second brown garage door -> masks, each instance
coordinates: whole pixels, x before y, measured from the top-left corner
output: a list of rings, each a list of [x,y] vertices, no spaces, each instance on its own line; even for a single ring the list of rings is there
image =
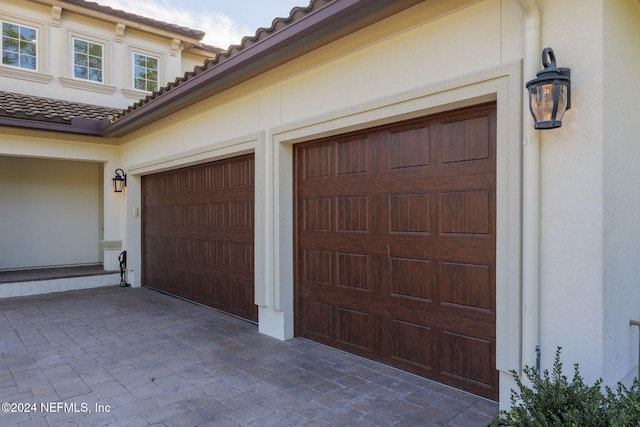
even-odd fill
[[[495,400],[498,396],[498,375],[495,365],[496,338],[495,327],[495,237],[496,223],[495,176],[495,105],[491,104],[343,136],[301,144],[295,149],[297,230],[296,271],[296,331],[299,335],[374,359]]]
[[[151,175],[142,177],[143,261],[143,284],[148,287],[204,304],[253,321],[257,321],[257,307],[254,303],[254,155],[249,155]]]

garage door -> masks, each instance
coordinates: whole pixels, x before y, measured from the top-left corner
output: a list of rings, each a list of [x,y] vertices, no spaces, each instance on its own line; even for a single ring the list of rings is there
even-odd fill
[[[495,105],[491,104],[356,133],[302,144],[295,148],[297,229],[296,272],[296,333],[301,336],[380,361],[494,400],[498,399],[498,376],[495,366],[495,234],[496,228],[495,175]]]
[[[145,286],[216,308],[253,321],[257,321],[257,307],[254,303],[254,155],[240,157],[142,177],[143,259],[143,282]]]

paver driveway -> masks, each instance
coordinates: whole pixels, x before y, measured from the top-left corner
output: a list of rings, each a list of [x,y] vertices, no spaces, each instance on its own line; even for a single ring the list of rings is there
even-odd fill
[[[299,338],[284,342],[259,334],[255,325],[228,315],[144,288],[102,288],[0,300],[0,403],[7,402],[0,414],[0,425],[39,426],[80,425],[162,426],[237,425],[275,426],[300,425],[327,426],[413,425],[482,426],[491,421],[497,410],[495,403],[371,361]]]

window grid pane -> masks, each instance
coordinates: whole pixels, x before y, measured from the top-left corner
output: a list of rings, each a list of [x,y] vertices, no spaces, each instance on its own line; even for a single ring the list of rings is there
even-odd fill
[[[28,69],[35,70],[37,67],[36,54],[37,56],[37,31],[36,29],[7,22],[2,22],[2,64]]]
[[[159,59],[154,57],[136,53],[134,53],[134,58],[133,62],[134,66],[133,73],[133,81],[135,89],[147,91],[155,91],[158,87],[159,76],[158,69]]]
[[[73,39],[74,53],[73,57],[74,59],[74,77],[77,78],[97,82],[103,82],[103,45],[78,39]]]

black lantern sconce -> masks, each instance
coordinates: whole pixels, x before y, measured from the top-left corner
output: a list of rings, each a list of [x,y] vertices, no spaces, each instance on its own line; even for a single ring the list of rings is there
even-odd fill
[[[114,179],[113,177],[114,192],[119,193],[121,193],[126,185],[126,175],[122,169],[118,168],[117,170],[116,168]]]
[[[555,54],[551,48],[545,48],[542,53],[542,61],[544,69],[538,72],[536,78],[526,83],[526,87],[529,92],[529,102],[530,110],[535,122],[534,129],[551,129],[561,127],[563,114],[571,107],[570,69],[566,68],[556,68]]]

